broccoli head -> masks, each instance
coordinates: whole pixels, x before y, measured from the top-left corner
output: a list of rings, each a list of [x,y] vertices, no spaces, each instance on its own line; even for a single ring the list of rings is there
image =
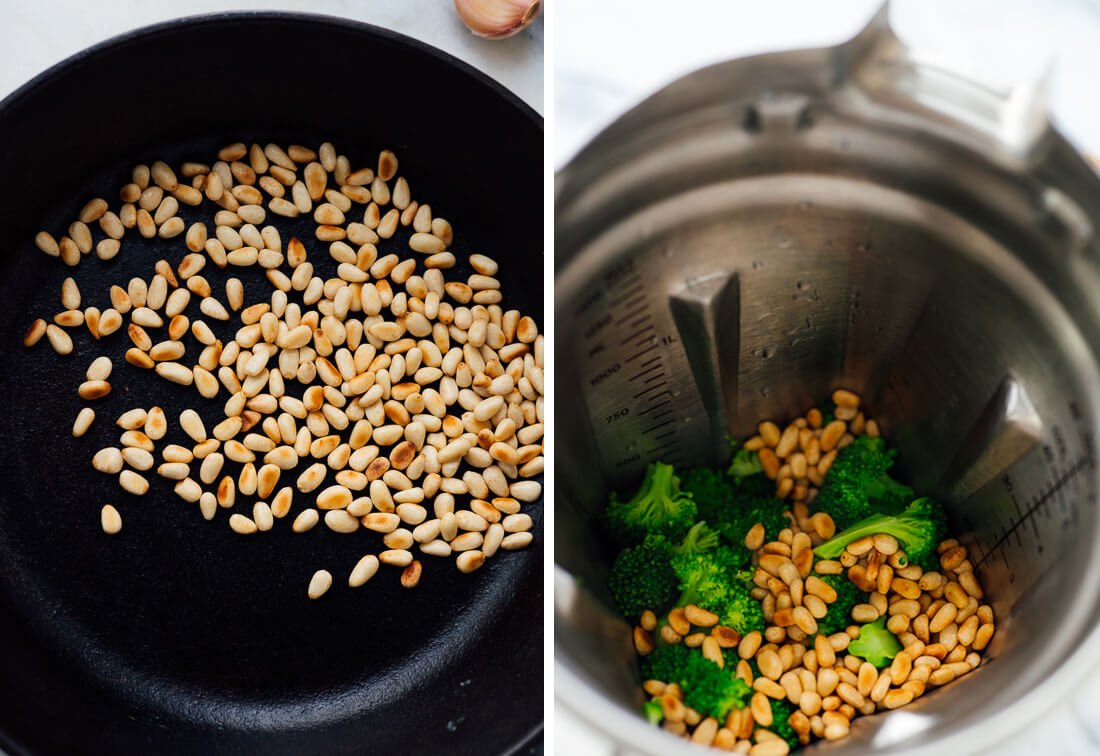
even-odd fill
[[[653,725],[659,725],[664,717],[662,705],[658,697],[653,697],[643,705],[643,713],[649,723]]]
[[[779,532],[790,524],[785,514],[787,503],[775,496],[775,483],[763,475],[744,479],[735,496],[735,506],[739,513],[740,540],[742,542],[750,529],[758,522],[764,526],[767,541],[778,538]]]
[[[684,703],[705,716],[712,716],[722,722],[731,710],[745,708],[753,692],[752,688],[734,674],[733,670],[721,668],[698,652],[693,652],[686,657],[684,666],[680,670],[680,676],[671,681],[679,683],[684,693]]]
[[[814,502],[814,509],[830,515],[838,528],[843,529],[876,512],[898,512],[915,496],[912,489],[893,480],[886,472],[893,465],[894,452],[887,450],[882,439],[863,436],[839,452]]]
[[[672,566],[680,580],[681,594],[676,606],[696,605],[717,615],[721,624],[732,628],[743,635],[754,630],[764,631],[764,620],[760,602],[751,596],[752,581],[750,573],[739,569],[743,563],[739,553],[723,546],[709,552],[677,555],[672,559]]]
[[[684,473],[684,490],[690,493],[698,509],[699,516],[718,532],[730,547],[740,554],[742,564],[746,564],[751,556],[744,547],[744,539],[749,530],[759,522],[763,524],[768,535],[773,538],[789,523],[784,515],[785,503],[775,496],[772,482],[762,475],[746,477],[734,486],[721,472],[708,468],[695,468]]]
[[[726,474],[737,484],[744,479],[762,472],[762,465],[757,452],[738,448],[738,442],[730,442],[734,453]]]
[[[714,716],[721,722],[732,708],[744,708],[752,694],[752,689],[735,675],[732,669],[720,667],[702,655],[698,649],[691,649],[681,643],[672,645],[660,644],[642,663],[642,674],[645,679],[654,679],[679,685],[684,693],[684,701],[687,705],[705,715]]]
[[[662,535],[649,535],[642,544],[620,552],[613,565],[609,581],[609,589],[616,604],[624,615],[632,618],[640,616],[643,611],[649,609],[659,613],[671,605],[678,595],[679,580],[671,564],[672,558],[679,554],[699,554],[715,548],[720,544],[716,533],[708,528],[704,522],[699,522],[690,528],[679,544],[674,544]]]
[[[690,493],[698,511],[698,517],[713,527],[723,539],[728,547],[736,551],[742,565],[747,565],[750,555],[745,546],[745,538],[748,528],[742,532],[745,520],[745,512],[734,502],[735,494],[734,487],[722,472],[709,468],[693,468],[682,473],[683,491]]]
[[[696,467],[681,472],[682,490],[690,495],[697,508],[697,517],[713,524],[719,523],[729,517],[729,511],[733,505],[733,486],[721,471],[706,467]]]
[[[659,612],[665,607],[670,606],[678,594],[678,579],[670,563],[673,550],[667,539],[659,535],[649,535],[642,544],[622,551],[614,561],[609,580],[609,590],[622,615],[632,618],[638,617],[647,609]]]
[[[682,643],[672,645],[659,643],[653,652],[644,658],[641,665],[643,679],[652,679],[669,683],[677,681],[681,675],[681,670],[685,668],[688,656],[695,652]]]
[[[789,722],[790,717],[796,708],[785,698],[783,699],[770,699],[772,714],[772,724],[766,728],[784,740],[792,750],[797,749],[800,745],[798,737]]]
[[[610,535],[620,544],[629,545],[642,542],[648,534],[657,533],[674,538],[682,536],[696,520],[697,508],[690,495],[681,491],[679,480],[672,465],[656,462],[649,465],[641,486],[631,499],[622,502],[614,492],[604,513],[605,525]]]
[[[837,600],[829,604],[825,617],[817,620],[818,628],[818,633],[828,636],[844,630],[852,623],[851,612],[855,605],[866,602],[866,594],[848,579],[846,575],[818,575],[817,577],[834,589],[837,594]]]
[[[914,501],[898,515],[873,514],[847,528],[816,548],[814,552],[817,557],[823,559],[833,559],[840,556],[848,544],[864,536],[885,533],[896,538],[910,561],[919,564],[925,570],[936,570],[936,550],[946,533],[946,516],[942,507],[936,502],[928,498],[921,498]]]
[[[718,547],[720,542],[717,533],[708,527],[706,521],[701,521],[694,524],[687,532],[679,544],[674,549],[675,554],[692,554],[708,552]]]
[[[902,649],[902,645],[895,635],[886,628],[886,616],[884,615],[875,621],[861,626],[859,637],[850,642],[847,649],[848,653],[869,662],[878,669],[882,669],[889,665],[893,659]]]

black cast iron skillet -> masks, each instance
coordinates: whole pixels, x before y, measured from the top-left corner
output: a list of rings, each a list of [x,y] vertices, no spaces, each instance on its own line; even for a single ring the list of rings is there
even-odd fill
[[[31,238],[40,227],[63,233],[83,202],[98,194],[114,201],[134,162],[212,160],[218,147],[235,140],[317,145],[328,139],[357,166],[374,165],[379,148],[395,149],[415,195],[455,224],[457,257],[479,250],[498,259],[507,302],[542,321],[542,121],[536,114],[488,78],[439,51],[383,29],[331,19],[285,14],[229,14],[172,22],[128,35],[79,54],[32,81],[0,105],[0,472],[0,749],[13,754],[204,754],[501,753],[518,747],[539,731],[542,719],[542,541],[523,552],[501,553],[473,576],[458,574],[452,561],[424,557],[423,579],[416,590],[400,588],[397,568],[385,568],[364,588],[349,590],[346,575],[360,555],[383,547],[374,533],[338,535],[320,526],[307,535],[293,535],[285,521],[272,532],[244,538],[229,531],[224,510],[209,524],[155,475],[148,496],[132,497],[89,465],[95,449],[118,442],[114,418],[129,407],[161,404],[174,422],[165,443],[184,439],[174,420],[187,405],[213,419],[225,396],[205,404],[194,390],[169,384],[122,362],[123,332],[94,347],[85,329],[74,330],[75,354],[59,359],[45,342],[25,351],[20,337],[31,320],[58,312],[60,281],[72,271],[34,249]],[[87,256],[75,273],[87,304],[106,308],[108,285],[151,275],[156,259],[181,260],[183,240],[147,242],[129,231],[120,255],[108,264]],[[71,422],[82,404],[75,391],[90,360],[104,349],[115,357],[114,393],[94,405],[99,417],[83,439],[70,438]],[[319,602],[305,599],[309,576],[321,566],[335,574],[335,587]],[[123,533],[107,538],[98,527],[99,508],[112,501],[124,515]],[[323,276],[334,265],[304,219],[298,230]],[[269,291],[256,268],[241,274],[252,302]],[[185,219],[213,216],[209,203],[184,210]],[[204,272],[218,292],[225,275],[209,265]],[[542,503],[527,507],[541,533]],[[404,230],[389,247],[406,250]]]

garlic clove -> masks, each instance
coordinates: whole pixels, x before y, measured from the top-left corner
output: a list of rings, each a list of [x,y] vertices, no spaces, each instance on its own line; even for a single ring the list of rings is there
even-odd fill
[[[541,9],[542,0],[455,0],[456,11],[468,28],[476,35],[490,39],[500,39],[512,36],[528,26],[537,16]]]

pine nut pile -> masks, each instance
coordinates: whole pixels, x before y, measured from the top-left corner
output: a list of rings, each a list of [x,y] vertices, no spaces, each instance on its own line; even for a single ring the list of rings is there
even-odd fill
[[[171,421],[160,407],[134,407],[115,419],[122,431],[117,445],[95,451],[91,464],[134,496],[147,494],[153,469],[209,521],[228,509],[227,526],[242,536],[269,531],[288,516],[293,532],[305,533],[321,522],[338,534],[367,530],[383,534],[384,551],[364,555],[349,571],[349,586],[362,586],[384,565],[399,567],[401,585],[414,588],[422,575],[421,555],[454,560],[460,572],[473,572],[498,551],[523,549],[532,542],[532,517],[521,509],[541,497],[544,341],[533,318],[504,308],[496,261],[480,254],[469,255],[470,276],[449,281],[445,273],[456,266],[453,226],[415,198],[393,152],[381,151],[376,167],[354,168],[329,142],[313,148],[235,143],[221,149],[214,164],[184,163],[177,172],[164,162],[135,166],[114,213],[107,199],[92,198],[60,239],[43,230],[34,238],[39,250],[75,268],[93,252],[105,262],[121,252],[127,232],[167,240],[181,238],[178,261],[157,260],[148,280],[137,277],[102,292],[102,309],[87,302],[74,277],[61,286],[61,312],[32,323],[23,340],[28,349],[45,337],[59,356],[69,355],[80,327],[106,352],[123,346],[126,369],[149,369],[168,382],[195,388],[197,405],[175,418],[190,444],[161,444]],[[110,394],[113,360],[106,354],[93,360],[76,392],[89,403]],[[262,273],[272,291],[267,301],[246,302],[243,281],[234,275],[224,278],[224,299],[202,272]],[[313,214],[315,240],[283,239],[275,222]],[[109,503],[100,512],[102,531],[115,535],[123,529],[120,511]],[[211,224],[183,221],[179,206],[202,207],[216,205]],[[317,599],[332,586],[332,574],[322,568],[309,581],[308,596]],[[72,435],[85,436],[96,418],[91,406],[83,407],[74,421]],[[396,236],[407,228],[407,250]]]
[[[767,477],[776,481],[777,498],[793,500],[792,512],[804,530],[810,530],[805,524],[808,513],[807,503],[813,500],[839,451],[853,442],[856,436],[865,435],[878,438],[880,432],[876,421],[865,417],[859,409],[860,397],[850,391],[841,389],[834,392],[835,419],[825,425],[821,410],[814,408],[782,430],[773,422],[765,421],[759,424],[757,434],[746,441],[743,446],[746,450],[759,452],[759,459]]]
[[[950,683],[976,669],[996,630],[992,611],[964,547],[953,537],[938,544],[940,570],[926,572],[908,561],[896,538],[883,532],[851,542],[838,560],[815,560],[813,548],[830,539],[837,531],[831,517],[821,511],[809,516],[806,501],[814,496],[807,482],[820,487],[836,452],[862,435],[878,436],[878,426],[859,411],[860,397],[842,389],[833,395],[838,420],[823,427],[822,414],[814,408],[780,432],[775,423],[763,422],[744,448],[760,450],[765,472],[778,482],[777,494],[792,493],[805,485],[807,495],[793,498],[788,527],[781,531],[777,540],[765,544],[763,525],[757,524],[746,534],[745,545],[753,554],[753,597],[761,601],[766,627],[764,634],[754,631],[742,636],[731,628],[719,626],[717,615],[693,605],[671,610],[659,632],[662,643],[684,643],[724,669],[728,660],[722,650],[737,648],[735,673],[754,690],[749,707],[732,710],[723,723],[685,706],[679,684],[650,679],[642,684],[647,695],[659,697],[666,731],[723,750],[767,756],[789,753],[789,745],[768,728],[775,725],[769,699],[785,699],[796,708],[788,722],[803,746],[816,739],[837,740],[846,737],[855,718],[905,706],[931,689]],[[859,626],[883,617],[904,648],[884,670],[845,652],[850,642],[859,636]],[[817,575],[843,575],[868,595],[868,602],[854,606],[851,626],[828,637],[819,633],[817,624],[837,597],[837,592]],[[632,631],[636,652],[643,657],[655,650],[658,617],[648,610]],[[807,469],[820,473],[817,479],[795,475],[797,455],[807,457]],[[826,452],[811,464],[812,454]],[[763,462],[768,451],[773,462]]]

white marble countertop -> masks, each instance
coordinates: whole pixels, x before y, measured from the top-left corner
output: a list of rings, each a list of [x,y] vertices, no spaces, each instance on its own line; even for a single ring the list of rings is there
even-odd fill
[[[837,44],[857,33],[882,4],[882,0],[776,0],[767,4],[739,0],[684,0],[663,9],[629,0],[556,0],[554,73],[555,123],[554,163],[559,168],[616,117],[660,87],[696,69],[731,58],[777,50]],[[935,51],[961,70],[989,83],[1004,86],[1051,69],[1051,102],[1054,121],[1078,147],[1100,154],[1100,103],[1093,95],[1093,78],[1097,65],[1096,39],[1100,39],[1100,5],[1086,0],[1057,0],[1040,4],[1030,0],[902,0],[893,2],[891,18],[899,37],[916,48]],[[1100,714],[1091,703],[1100,699],[1100,680],[1066,695],[1071,703],[994,749],[1003,756],[1046,753],[1081,755],[1100,753]],[[618,753],[612,743],[558,706],[555,751],[573,756]]]
[[[0,25],[0,100],[41,71],[84,48],[129,30],[179,17],[231,10],[283,10],[338,16],[386,27],[436,46],[492,76],[542,114],[543,108],[543,21],[542,17],[521,33],[507,40],[490,41],[472,35],[457,17],[451,0],[401,0],[397,2],[338,0],[238,0],[228,3],[217,0],[173,0],[165,2],[142,0],[112,0],[95,4],[93,11],[84,0],[40,0],[36,2],[3,2],[4,20]]]

